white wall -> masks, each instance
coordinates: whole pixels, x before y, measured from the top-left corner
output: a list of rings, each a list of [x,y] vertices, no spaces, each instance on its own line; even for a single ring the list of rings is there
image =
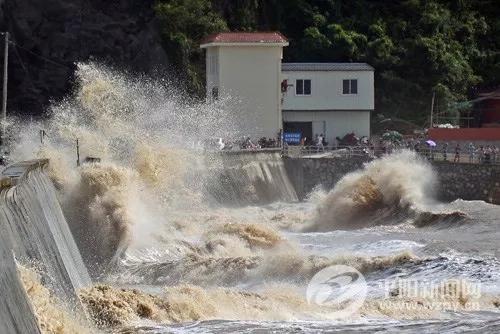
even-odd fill
[[[212,88],[215,86],[219,87],[219,58],[218,60],[219,52],[219,47],[211,47],[206,49],[206,96],[207,102],[212,101]]]
[[[207,100],[210,100],[212,88],[218,85],[220,98],[224,99],[228,97],[241,100],[239,114],[243,114],[247,117],[243,122],[251,124],[258,124],[258,128],[252,133],[246,133],[253,137],[265,136],[274,138],[282,127],[281,108],[281,94],[280,90],[282,47],[278,46],[220,46],[207,48]],[[216,55],[218,59],[217,74],[209,74],[209,58]]]
[[[283,110],[374,110],[374,71],[286,71],[282,73],[283,79],[287,79],[289,85],[293,83],[294,87],[289,87],[284,98]],[[295,91],[296,79],[311,79],[311,95],[307,96],[296,96]],[[343,79],[358,79],[358,94],[352,95],[343,95],[343,90],[342,83]]]
[[[312,122],[313,131],[313,135],[323,133],[329,145],[336,145],[335,137],[344,137],[346,134],[354,132],[356,136],[360,137],[365,136],[370,136],[370,111],[305,111],[301,112],[291,111],[283,111],[283,118],[284,122]]]

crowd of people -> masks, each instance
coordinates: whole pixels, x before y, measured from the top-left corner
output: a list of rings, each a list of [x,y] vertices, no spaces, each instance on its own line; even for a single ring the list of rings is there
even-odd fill
[[[204,150],[231,150],[235,149],[248,150],[252,150],[270,148],[280,148],[280,140],[277,138],[272,138],[262,137],[256,141],[253,141],[250,136],[246,136],[238,139],[233,139],[217,138],[204,141]]]
[[[345,137],[341,140],[337,139],[337,145],[334,149],[347,149],[351,151],[374,156],[379,156],[392,153],[396,150],[403,149],[413,150],[431,160],[440,160],[456,162],[481,163],[500,163],[500,148],[494,145],[483,145],[475,144],[471,142],[467,144],[440,142],[436,142],[427,140],[423,137],[407,138],[395,141],[380,139],[376,140],[365,137],[359,138],[356,137],[356,142],[349,145],[338,145],[345,141]],[[281,137],[273,138],[262,137],[254,142],[249,136],[247,136],[234,140],[219,138],[213,139],[205,142],[205,150],[231,150],[235,149],[250,150],[281,147]],[[305,137],[301,138],[299,145],[304,148],[307,152],[314,153],[325,152],[329,147],[323,134],[315,134],[314,138],[310,139]],[[284,143],[285,148],[288,146]]]
[[[456,162],[481,163],[500,163],[500,148],[495,145],[484,145],[476,144],[471,142],[467,144],[441,142],[437,142],[421,137],[408,138],[396,141],[386,140],[381,138],[377,140],[364,137],[358,139],[354,145],[337,145],[336,149],[345,149],[360,154],[365,154],[373,156],[380,156],[386,154],[390,154],[397,150],[406,149],[415,151],[431,160],[440,160]],[[323,135],[316,135],[314,145],[308,146],[308,152],[324,152],[326,145]],[[304,146],[304,140],[300,143]]]
[[[467,144],[440,142],[431,141],[420,138],[410,138],[397,143],[387,142],[383,142],[381,151],[384,153],[391,153],[394,149],[403,148],[416,151],[431,160],[440,160],[456,162],[481,163],[500,163],[500,148],[495,145],[482,145],[471,142]]]
[[[417,146],[416,150],[422,152],[430,159],[435,159],[440,158],[445,161],[479,163],[500,163],[500,148],[494,145],[476,145],[471,142],[465,145],[461,145],[458,143],[451,145],[445,142],[446,143],[437,143],[435,147],[421,148]]]
[[[328,142],[326,142],[325,137],[323,134],[318,135],[317,133],[312,141],[310,139],[306,137],[302,137],[299,144],[302,147],[308,147],[312,150],[318,152],[324,152],[326,147],[328,146]]]

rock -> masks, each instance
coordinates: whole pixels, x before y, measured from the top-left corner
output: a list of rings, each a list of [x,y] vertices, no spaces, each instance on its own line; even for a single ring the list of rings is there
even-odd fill
[[[0,27],[11,32],[11,38],[15,43],[32,52],[47,58],[55,62],[45,61],[22,49],[12,46],[9,55],[9,97],[8,112],[16,111],[21,114],[40,115],[50,100],[58,100],[68,93],[72,86],[75,63],[91,59],[104,62],[118,68],[134,72],[152,73],[157,71],[164,72],[168,69],[168,58],[162,47],[153,9],[154,0],[115,0],[111,1],[91,0],[43,0],[3,0],[0,15]]]

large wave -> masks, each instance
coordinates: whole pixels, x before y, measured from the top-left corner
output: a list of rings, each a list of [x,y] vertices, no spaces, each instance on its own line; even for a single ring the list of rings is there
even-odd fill
[[[18,270],[21,280],[29,298],[36,316],[36,318],[42,333],[53,334],[59,333],[82,334],[87,334],[94,333],[96,330],[90,327],[85,316],[77,313],[72,313],[73,310],[63,301],[59,299],[48,289],[42,284],[42,280],[35,268],[24,266],[18,264]]]
[[[141,318],[167,323],[218,318],[281,320],[315,318],[327,319],[330,310],[313,307],[305,302],[302,293],[307,281],[320,270],[333,264],[348,264],[365,273],[420,263],[418,258],[406,252],[389,256],[323,256],[310,254],[300,247],[279,228],[295,230],[310,218],[302,210],[280,212],[259,207],[240,210],[213,206],[205,196],[206,162],[216,160],[218,155],[204,156],[199,149],[200,142],[213,137],[234,137],[251,130],[252,125],[239,122],[238,107],[231,100],[212,105],[191,102],[166,83],[140,77],[134,78],[95,64],[78,64],[76,91],[65,100],[51,106],[49,120],[42,124],[19,124],[19,137],[10,152],[18,160],[30,159],[36,156],[50,158],[49,173],[59,192],[61,204],[90,272],[103,283],[80,292],[81,299],[98,324],[105,326],[127,325]],[[363,170],[346,176],[330,194],[310,197],[309,202],[320,201],[316,217],[307,229],[316,231],[362,227],[410,216],[417,212],[428,213],[419,224],[440,218],[427,209],[434,201],[432,194],[436,178],[430,167],[412,153],[405,152],[371,162]],[[113,285],[167,286],[166,296],[151,295],[134,290],[118,289]],[[102,163],[86,163],[76,168],[76,142],[77,138],[82,160],[86,156],[102,158]],[[46,134],[40,144],[39,129],[44,129]],[[262,291],[248,292],[258,285]],[[50,299],[44,291],[42,299]]]
[[[327,195],[322,197],[318,203],[316,216],[311,224],[304,229],[308,231],[326,231],[338,229],[355,229],[378,225],[385,225],[404,222],[413,222],[420,226],[446,221],[453,221],[462,219],[466,216],[460,212],[434,212],[433,208],[437,202],[435,195],[437,180],[436,174],[429,163],[414,152],[408,151],[401,152],[385,156],[366,164],[361,170],[353,172],[344,176]]]
[[[287,284],[275,284],[267,286],[257,292],[250,292],[220,288],[206,289],[196,285],[183,284],[175,286],[167,287],[163,293],[153,295],[129,289],[117,289],[103,284],[81,292],[81,297],[89,312],[100,326],[105,328],[121,326],[139,322],[145,319],[163,323],[173,323],[212,320],[241,320],[292,321],[297,319],[324,320],[336,319],[334,313],[339,309],[339,305],[319,305],[307,302],[302,291],[295,286]],[[450,310],[461,312],[468,311],[479,305],[484,310],[495,311],[499,302],[498,297],[485,295],[478,297],[468,291],[466,281],[450,280],[425,297],[413,298],[394,292],[390,298],[372,298],[366,301],[359,311],[350,316],[349,321],[369,316],[383,319],[389,317],[396,319],[438,319],[443,317],[443,313],[436,309],[436,304],[446,304]]]
[[[203,199],[205,160],[199,150],[205,140],[215,137],[233,138],[252,129],[252,125],[240,121],[238,101],[229,99],[213,104],[198,103],[188,98],[168,82],[139,76],[131,76],[94,63],[77,65],[75,92],[62,101],[51,105],[48,112],[50,116],[46,121],[39,123],[19,123],[16,140],[11,147],[11,158],[18,160],[27,160],[37,156],[50,159],[49,173],[60,193],[61,203],[88,266],[95,271],[100,272],[130,247],[151,246],[151,241],[158,237],[158,230],[175,235],[176,228],[172,212],[183,209],[206,208],[207,204]],[[101,164],[87,163],[77,168],[77,144],[82,163],[86,157],[96,157],[102,160]]]

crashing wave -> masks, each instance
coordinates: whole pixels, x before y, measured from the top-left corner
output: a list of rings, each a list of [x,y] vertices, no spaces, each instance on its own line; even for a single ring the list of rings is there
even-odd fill
[[[434,197],[437,179],[435,173],[429,163],[415,153],[408,151],[403,151],[373,161],[365,165],[363,169],[346,175],[337,183],[333,190],[323,197],[317,207],[316,216],[311,224],[305,228],[305,231],[327,231],[339,229],[356,229],[379,225],[387,225],[405,222],[412,222],[419,226],[431,225],[451,221],[460,220],[466,217],[464,213],[458,212],[433,212],[433,207],[437,202]]]
[[[151,246],[160,239],[162,244],[188,238],[182,229],[189,225],[178,226],[175,215],[179,212],[191,212],[208,211],[213,204],[213,189],[226,193],[225,200],[237,199],[239,204],[251,203],[264,192],[272,200],[280,197],[295,198],[278,153],[253,165],[238,155],[201,154],[202,144],[215,136],[225,138],[236,138],[247,130],[245,122],[240,122],[238,101],[229,99],[210,104],[198,103],[189,100],[165,81],[157,81],[143,77],[132,77],[94,63],[77,65],[75,93],[59,103],[54,103],[49,110],[50,118],[43,124],[20,124],[19,137],[11,149],[12,157],[19,159],[30,159],[34,156],[50,159],[49,173],[59,192],[61,204],[85,261],[91,270],[93,277],[97,277],[117,263],[127,249],[138,249]],[[278,242],[246,227],[244,233],[247,242],[270,244]],[[81,161],[87,156],[101,158],[102,163],[84,163],[77,169],[76,152],[77,139]],[[231,170],[228,185],[220,180],[221,171]],[[40,128],[46,129],[42,145],[38,132]],[[202,234],[210,228],[200,227],[196,232]],[[260,190],[247,193],[246,187]],[[230,160],[232,167],[227,169],[226,160]],[[241,231],[230,231],[233,236]],[[221,228],[232,229],[236,228],[226,226]]]
[[[172,285],[184,283],[194,284],[202,286],[231,286],[267,282],[294,282],[298,284],[305,284],[319,271],[329,266],[336,265],[349,265],[363,273],[367,273],[420,263],[421,259],[408,252],[387,256],[376,256],[372,257],[347,255],[332,257],[301,254],[295,251],[278,251],[280,250],[248,256],[219,257],[211,255],[191,254],[172,261],[132,262],[124,263],[118,272],[108,275],[109,282],[120,282],[120,284],[133,284]]]
[[[333,320],[339,306],[331,305],[319,305],[307,302],[302,292],[294,286],[286,284],[274,284],[255,292],[223,288],[205,288],[187,283],[165,288],[165,292],[158,294],[147,294],[134,289],[119,289],[104,285],[100,285],[82,291],[80,296],[88,311],[101,328],[121,328],[146,320],[164,323],[177,323],[218,319],[229,320],[289,321],[296,319],[319,320]],[[359,310],[349,318],[354,320],[364,317],[390,317],[394,319],[433,319],[445,317],[447,311],[467,311],[480,305],[481,309],[496,311],[499,304],[499,297],[492,295],[475,296],[461,287],[467,285],[460,281],[452,280],[445,283],[430,295],[425,297],[407,296],[394,291],[390,297],[369,298]],[[440,309],[435,305],[441,305]]]
[[[70,312],[71,310],[64,302],[60,300],[48,289],[42,283],[41,277],[35,269],[24,266],[18,264],[18,270],[22,282],[35,313],[40,328],[43,334],[74,333],[88,334],[96,332],[90,328],[85,316],[80,318],[75,314]]]

